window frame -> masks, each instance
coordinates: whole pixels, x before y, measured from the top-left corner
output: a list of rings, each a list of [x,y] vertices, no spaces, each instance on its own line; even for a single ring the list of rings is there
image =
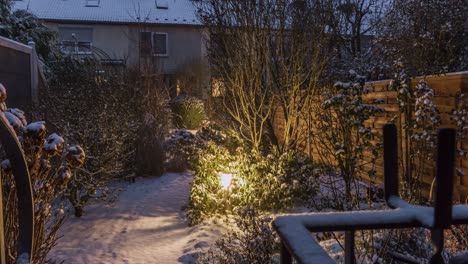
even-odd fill
[[[89,7],[99,7],[100,5],[100,0],[86,0],[86,5],[84,6]]]
[[[59,38],[61,47],[60,46],[61,51],[65,54],[84,55],[93,55],[94,53],[92,49],[93,47],[94,31],[94,27],[87,25],[64,24],[60,24],[57,29],[60,36],[60,30],[63,29],[70,29],[75,30],[84,29],[91,30],[91,39],[89,40],[83,40],[75,38],[69,39],[63,39]],[[80,44],[84,46],[88,46],[89,44],[89,50],[84,51],[80,50]],[[73,48],[73,50],[67,51],[62,48],[64,47],[69,47]],[[70,45],[65,45],[64,43],[68,43]]]
[[[160,57],[168,57],[169,55],[169,48],[168,37],[168,33],[166,32],[151,32],[151,53],[153,56]],[[154,40],[154,35],[158,35],[157,34],[161,35],[165,35],[166,39],[165,37],[166,52],[167,53],[163,54],[154,53],[154,49],[155,45]]]
[[[62,47],[72,47],[73,49],[73,51],[68,51],[61,49],[62,52],[66,54],[85,55],[93,55],[93,53],[92,49],[93,45],[92,42],[88,41],[80,41],[66,40],[62,40],[61,43]],[[85,51],[80,50],[80,43],[84,43],[88,44],[89,42],[89,50]],[[64,45],[64,43],[69,43],[74,45]]]

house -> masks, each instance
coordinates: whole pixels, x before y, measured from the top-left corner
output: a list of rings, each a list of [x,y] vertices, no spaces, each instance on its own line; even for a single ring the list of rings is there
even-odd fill
[[[204,43],[204,29],[197,18],[194,0],[17,0],[13,7],[17,9],[26,9],[38,17],[50,28],[55,29],[58,33],[61,48],[64,52],[82,56],[93,56],[107,63],[124,65],[128,67],[150,65],[165,77],[167,84],[173,87],[190,86],[181,88],[202,97],[202,87],[209,83],[209,73],[206,58],[206,49]]]

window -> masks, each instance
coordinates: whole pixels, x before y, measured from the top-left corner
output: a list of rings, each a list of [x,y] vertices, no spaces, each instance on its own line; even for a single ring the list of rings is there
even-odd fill
[[[89,54],[93,54],[92,49],[92,41],[93,29],[86,27],[72,27],[64,26],[59,28],[59,35],[61,42],[61,49],[63,53],[70,54],[79,54],[84,55]]]
[[[140,40],[139,44],[140,48],[140,57],[158,56],[165,57],[169,56],[168,45],[168,33],[158,32],[140,32]]]
[[[100,0],[86,0],[86,6],[89,7],[99,7],[99,4]]]
[[[153,55],[158,56],[168,56],[168,34],[166,33],[153,32],[152,35],[152,51]]]
[[[166,0],[156,0],[156,8],[159,9],[168,9],[168,1]]]

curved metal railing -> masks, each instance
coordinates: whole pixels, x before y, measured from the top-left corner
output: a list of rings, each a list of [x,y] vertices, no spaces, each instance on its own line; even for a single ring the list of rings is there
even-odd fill
[[[10,125],[3,112],[0,112],[0,142],[4,148],[11,165],[16,186],[18,202],[18,210],[19,232],[17,247],[17,256],[23,260],[30,260],[32,253],[33,245],[34,223],[34,214],[33,199],[31,181],[26,160],[25,159],[20,142],[19,142],[16,134]],[[6,246],[4,240],[4,230],[2,200],[0,200],[0,245],[1,263],[6,263]],[[0,199],[3,199],[0,187]]]
[[[329,264],[336,263],[309,233],[314,232],[322,232],[345,231],[345,237],[344,256],[346,264],[355,264],[356,260],[354,255],[355,249],[355,240],[354,235],[356,230],[389,229],[396,229],[418,227],[423,227],[431,231],[431,238],[434,249],[433,255],[428,262],[432,264],[443,264],[442,251],[444,247],[444,230],[453,225],[468,225],[468,205],[460,205],[452,206],[455,150],[455,130],[446,128],[439,130],[437,154],[436,192],[434,208],[412,205],[400,198],[398,190],[398,163],[396,126],[388,123],[384,128],[384,167],[385,199],[391,210],[359,211],[351,212],[316,213],[290,215],[277,217],[273,224],[282,241],[281,264],[291,264],[295,258],[297,263],[308,264]],[[391,254],[393,258],[408,263],[419,263],[403,255]],[[468,252],[458,258],[452,259],[449,263],[468,263]]]

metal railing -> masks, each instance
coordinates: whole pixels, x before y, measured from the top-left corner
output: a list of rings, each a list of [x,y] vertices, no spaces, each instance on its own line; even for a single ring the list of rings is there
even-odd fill
[[[19,233],[17,247],[17,256],[23,261],[30,261],[33,245],[34,221],[34,212],[32,191],[30,178],[26,161],[20,144],[16,134],[11,127],[4,114],[0,110],[0,142],[4,149],[7,157],[10,161],[17,191],[18,209]],[[2,185],[0,185],[0,263],[6,263],[6,251],[4,225],[3,208]]]
[[[345,231],[345,241],[344,250],[346,264],[352,264],[356,262],[355,255],[355,240],[354,235],[356,230],[393,229],[423,227],[431,230],[431,238],[434,249],[434,253],[430,260],[431,264],[444,263],[442,252],[444,245],[444,230],[453,225],[461,225],[468,224],[468,205],[460,205],[452,206],[455,150],[455,140],[456,134],[455,130],[446,128],[439,130],[436,161],[437,165],[435,200],[434,208],[412,205],[400,198],[398,190],[398,163],[396,126],[389,124],[384,126],[384,172],[385,198],[388,206],[393,209],[385,210],[340,212],[326,213],[315,213],[291,215],[277,217],[272,224],[282,240],[281,263],[286,264],[292,263],[293,257],[298,263],[311,264],[336,263],[319,244],[313,238],[310,232],[322,232]],[[395,255],[394,257],[407,262],[413,262],[409,257]],[[467,259],[463,258],[460,263],[468,263]]]

